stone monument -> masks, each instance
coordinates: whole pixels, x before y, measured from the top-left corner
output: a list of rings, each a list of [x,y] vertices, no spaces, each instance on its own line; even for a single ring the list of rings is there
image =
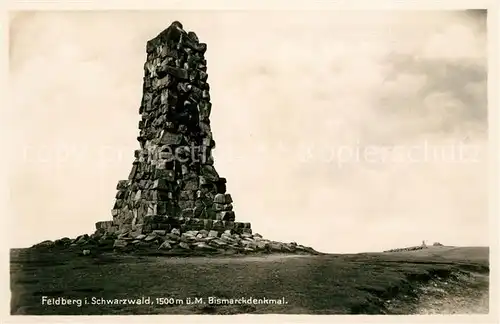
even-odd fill
[[[111,212],[113,220],[96,222],[96,231],[92,235],[84,234],[72,239],[66,237],[53,241],[44,241],[33,247],[51,249],[57,247],[82,250],[82,256],[109,250],[125,252],[141,251],[159,253],[167,255],[204,255],[208,253],[234,254],[269,253],[320,254],[313,249],[293,242],[284,243],[267,239],[252,231],[250,224],[236,221],[232,198],[226,189],[226,180],[216,172],[212,154],[215,144],[210,125],[211,108],[206,61],[203,56],[208,46],[199,42],[195,33],[184,31],[180,22],[176,22],[147,43],[147,59],[144,67],[143,96],[139,112],[142,118],[139,122],[138,146],[128,179],[118,181],[116,199]]]
[[[204,57],[207,45],[199,42],[195,32],[184,32],[182,24],[177,21],[147,43],[147,59],[144,66],[143,95],[139,112],[143,118],[139,121],[140,134],[137,138],[140,148],[134,151],[135,158],[128,179],[119,181],[117,185],[116,201],[112,210],[113,221],[98,222],[95,227],[110,232],[132,232],[136,235],[149,233],[155,230],[164,230],[168,232],[176,227],[182,232],[192,230],[211,230],[222,232],[229,230],[236,233],[251,233],[250,223],[235,222],[231,195],[226,192],[226,179],[219,176],[214,167],[214,160],[212,154],[215,144],[210,125],[210,116],[211,108],[207,70],[207,63]]]

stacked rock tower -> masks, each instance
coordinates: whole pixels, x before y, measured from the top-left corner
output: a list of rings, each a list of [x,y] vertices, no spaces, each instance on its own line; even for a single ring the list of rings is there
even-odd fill
[[[210,116],[211,108],[207,70],[207,63],[204,57],[207,46],[199,41],[195,33],[184,31],[181,23],[175,22],[169,27],[147,43],[147,59],[144,67],[145,73],[143,80],[143,95],[139,113],[143,116],[139,123],[140,134],[137,139],[141,147],[134,152],[135,160],[127,180],[119,180],[117,187],[116,199],[112,212],[113,221],[99,222],[95,227],[112,231],[131,231],[139,234],[151,232],[155,230],[170,230],[177,227],[181,231],[206,229],[222,232],[228,229],[237,233],[251,233],[250,223],[235,222],[231,195],[226,192],[226,180],[216,172],[212,155],[215,144],[210,125]]]

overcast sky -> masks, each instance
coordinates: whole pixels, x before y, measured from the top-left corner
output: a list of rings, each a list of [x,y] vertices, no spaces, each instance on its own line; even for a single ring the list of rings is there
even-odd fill
[[[215,142],[215,166],[220,175],[227,178],[237,220],[252,223],[253,230],[271,239],[308,245],[325,252],[352,252],[373,251],[437,241],[447,245],[488,245],[487,117],[486,86],[487,75],[485,14],[480,12],[210,12],[50,12],[22,13],[12,17],[10,35],[10,71],[14,111],[10,144],[16,161],[9,180],[13,219],[12,246],[22,247],[44,240],[93,232],[95,221],[110,220],[118,180],[127,178],[133,162],[133,150],[138,148],[138,125],[146,42],[178,19],[186,30],[196,32],[201,41],[209,44],[206,55],[213,108],[211,118]]]

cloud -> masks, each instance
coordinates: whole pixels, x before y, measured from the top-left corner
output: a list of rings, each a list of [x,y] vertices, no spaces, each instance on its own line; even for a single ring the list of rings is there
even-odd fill
[[[476,37],[473,30],[464,25],[455,24],[448,27],[443,31],[432,36],[425,44],[422,50],[421,56],[425,59],[437,59],[451,61],[449,62],[468,60],[482,60],[485,58],[486,50],[486,44],[485,39],[477,38]],[[447,46],[443,46],[443,44],[447,44]]]

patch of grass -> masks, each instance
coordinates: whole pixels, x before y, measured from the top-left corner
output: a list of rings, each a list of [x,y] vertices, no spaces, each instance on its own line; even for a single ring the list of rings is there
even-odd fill
[[[466,249],[465,253],[456,248],[443,250],[442,256],[437,249],[430,253],[376,253],[344,255],[323,255],[292,257],[268,256],[240,257],[222,256],[193,257],[154,255],[101,253],[84,256],[79,255],[79,250],[49,250],[31,249],[11,250],[11,314],[60,315],[85,314],[90,315],[113,314],[213,314],[264,313],[297,314],[391,314],[415,312],[418,301],[418,287],[435,280],[444,280],[458,274],[473,272],[489,273],[487,254],[482,250]],[[158,303],[139,305],[99,305],[87,304],[67,306],[41,305],[42,296],[85,300],[90,301],[94,298],[116,299],[149,297],[154,301],[158,298],[172,298],[185,301],[189,298],[203,298],[204,304],[186,304],[162,305]],[[206,302],[210,296],[222,298],[285,298],[287,304],[251,304],[211,305]],[[480,253],[483,257],[471,256]]]

